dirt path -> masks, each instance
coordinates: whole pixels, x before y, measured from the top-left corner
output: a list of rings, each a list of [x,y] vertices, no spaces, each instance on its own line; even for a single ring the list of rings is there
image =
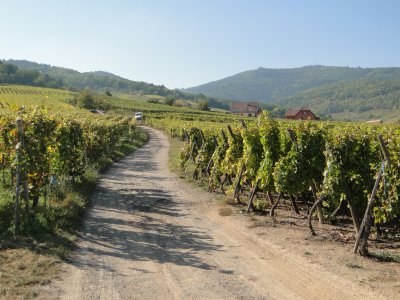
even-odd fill
[[[162,133],[152,129],[147,129],[150,134],[150,140],[145,146],[124,160],[114,165],[103,177],[93,197],[93,207],[87,217],[83,236],[76,252],[62,272],[61,279],[50,288],[51,297],[65,299],[322,299],[377,298],[369,289],[363,289],[355,283],[345,281],[341,277],[286,252],[280,247],[264,242],[256,236],[249,233],[233,218],[219,216],[217,207],[208,194],[183,182],[168,171],[168,140]]]

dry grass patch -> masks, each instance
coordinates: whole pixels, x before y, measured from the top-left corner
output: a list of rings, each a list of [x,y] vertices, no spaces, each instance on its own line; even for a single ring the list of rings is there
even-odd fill
[[[234,212],[232,208],[230,207],[223,207],[219,209],[218,214],[221,216],[229,216],[233,214]]]
[[[8,249],[0,252],[0,299],[28,299],[37,296],[33,288],[33,285],[43,285],[49,283],[56,275],[58,271],[58,266],[61,261],[57,256],[52,256],[39,254],[31,250],[25,249]]]

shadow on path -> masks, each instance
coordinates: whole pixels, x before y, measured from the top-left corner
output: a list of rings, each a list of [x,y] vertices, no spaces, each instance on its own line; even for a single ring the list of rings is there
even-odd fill
[[[130,157],[113,166],[105,175],[93,196],[94,205],[85,222],[85,233],[76,256],[72,259],[72,263],[81,268],[89,268],[113,270],[113,263],[107,262],[114,257],[128,262],[139,261],[153,261],[163,264],[167,263],[204,269],[214,269],[212,265],[206,263],[196,255],[197,252],[210,253],[217,251],[221,251],[222,245],[215,245],[211,237],[205,232],[191,226],[182,225],[182,219],[189,217],[181,209],[183,205],[175,200],[173,196],[164,185],[164,181],[168,180],[168,173],[160,169],[159,164],[155,160],[155,154],[161,147],[154,146],[154,144],[161,144],[158,138],[151,137],[149,143]]]

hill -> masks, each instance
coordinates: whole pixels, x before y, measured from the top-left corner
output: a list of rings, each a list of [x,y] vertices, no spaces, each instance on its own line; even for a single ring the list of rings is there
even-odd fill
[[[34,86],[54,88],[59,88],[63,86],[61,80],[52,78],[51,76],[42,73],[34,69],[24,70],[19,69],[18,67],[12,64],[4,63],[0,60],[0,84],[17,84]]]
[[[6,60],[5,62],[16,66],[21,70],[34,70],[62,81],[65,86],[70,88],[79,90],[87,88],[96,91],[103,91],[108,90],[129,93],[135,93],[152,94],[166,96],[172,92],[168,89],[166,87],[138,81],[132,81],[110,73],[102,71],[88,72],[84,72],[82,73],[71,69],[53,66],[46,64],[41,64],[25,60]]]
[[[375,110],[399,109],[400,91],[400,68],[362,68],[315,66],[307,66],[302,68],[286,69],[268,69],[262,68],[244,72],[220,80],[184,90],[193,93],[202,93],[208,96],[241,100],[256,101],[286,107],[298,107],[306,105],[319,114],[336,114],[349,112],[355,114],[348,119],[368,119],[370,114],[376,117],[385,117],[385,113],[374,114]],[[363,113],[368,111],[372,112],[367,115],[357,118],[357,114]]]
[[[381,80],[363,79],[346,82],[341,82],[327,85],[302,92],[290,97],[285,98],[279,101],[280,105],[291,107],[307,105],[322,113],[328,114],[335,113],[340,113],[344,111],[358,112],[359,113],[374,109],[400,109],[400,79]]]
[[[259,101],[269,103],[277,103],[283,98],[290,97],[307,90],[331,84],[363,79],[368,80],[377,80],[400,79],[400,68],[360,68],[340,67],[318,66],[306,66],[306,67],[290,69],[273,69],[259,68],[255,70],[246,71],[223,79],[187,89],[185,91],[193,93],[202,93],[208,96],[238,100]]]
[[[66,88],[75,91],[85,89],[89,89],[99,93],[103,93],[108,90],[113,94],[128,96],[126,94],[140,94],[167,97],[192,101],[194,106],[195,104],[206,101],[210,107],[222,109],[229,109],[229,100],[225,100],[187,93],[176,89],[172,90],[162,85],[155,85],[151,83],[147,83],[142,81],[133,81],[105,71],[84,72],[82,73],[75,70],[66,68],[53,66],[46,64],[42,64],[25,60],[15,60],[12,59],[0,61],[3,65],[7,65],[13,68],[17,72],[23,74],[34,74],[42,80],[44,76],[47,81],[46,84],[35,84],[32,79],[30,82],[2,80],[0,67],[0,83],[26,84],[25,85],[61,88]]]

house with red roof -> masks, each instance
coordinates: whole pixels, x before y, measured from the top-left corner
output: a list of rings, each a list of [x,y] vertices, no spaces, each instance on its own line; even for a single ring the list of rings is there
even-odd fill
[[[262,110],[257,102],[233,102],[231,106],[231,113],[234,114],[248,116],[256,116],[261,113]]]
[[[303,107],[299,109],[295,109],[286,111],[285,115],[285,119],[300,120],[319,120],[320,118],[315,115],[308,107]]]

